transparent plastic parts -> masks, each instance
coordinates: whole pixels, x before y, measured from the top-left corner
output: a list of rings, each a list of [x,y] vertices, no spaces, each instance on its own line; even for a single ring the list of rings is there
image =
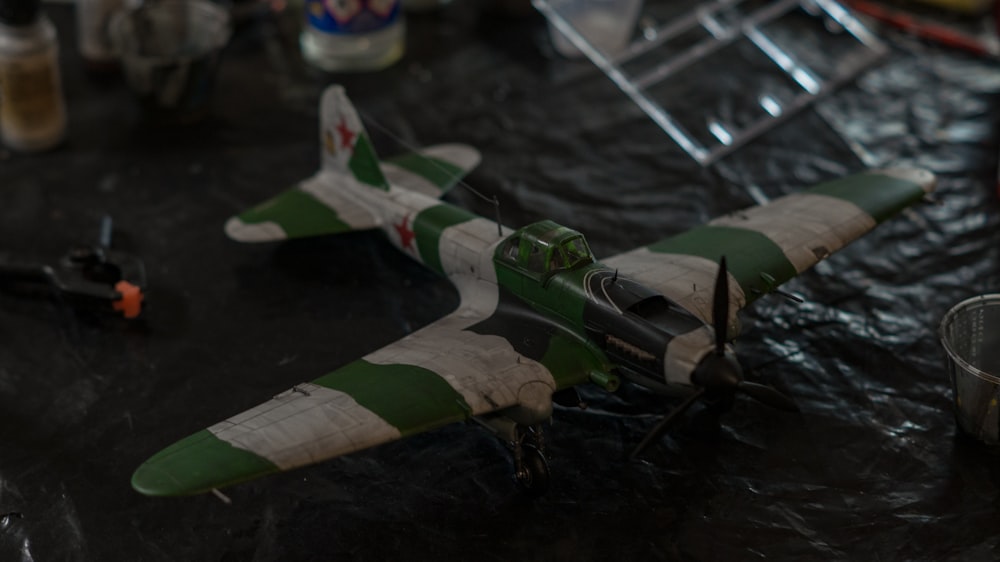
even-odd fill
[[[222,49],[227,43],[232,31],[231,17],[225,9],[207,0],[162,0],[142,5],[134,9],[116,14],[111,23],[110,32],[111,42],[121,59],[129,86],[136,93],[147,117],[154,121],[187,123],[201,120],[209,113],[211,97]]]
[[[569,44],[583,53],[694,159],[705,166],[745,144],[846,82],[887,53],[886,47],[843,7],[833,0],[720,0],[700,2],[670,0],[647,1],[634,27],[638,2],[611,3],[594,0],[532,0],[557,32],[552,37],[557,51],[571,53]],[[753,80],[725,80],[733,65],[755,69]],[[688,98],[703,99],[700,112],[679,111]],[[707,72],[720,79],[702,83],[689,77]],[[633,38],[626,47],[621,41],[627,37]]]

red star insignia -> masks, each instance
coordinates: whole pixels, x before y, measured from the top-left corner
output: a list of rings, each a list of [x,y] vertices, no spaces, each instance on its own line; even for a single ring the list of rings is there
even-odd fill
[[[402,249],[408,249],[415,252],[415,249],[413,245],[413,241],[415,237],[415,233],[407,224],[409,221],[409,214],[403,218],[402,223],[393,225],[399,236]]]
[[[351,148],[356,133],[349,128],[346,123],[345,118],[342,116],[339,124],[336,128],[341,137],[341,144],[342,148]]]

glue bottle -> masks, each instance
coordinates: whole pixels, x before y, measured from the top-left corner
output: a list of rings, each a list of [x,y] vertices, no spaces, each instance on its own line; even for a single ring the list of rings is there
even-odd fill
[[[64,139],[66,125],[66,111],[61,86],[58,62],[58,43],[54,25],[41,13],[39,0],[0,0],[0,140],[9,148],[21,151],[40,151],[54,147]]]
[[[400,0],[305,0],[305,24],[300,39],[303,56],[309,63],[326,71],[364,71],[381,69],[397,61],[404,52],[405,27],[401,12]]]

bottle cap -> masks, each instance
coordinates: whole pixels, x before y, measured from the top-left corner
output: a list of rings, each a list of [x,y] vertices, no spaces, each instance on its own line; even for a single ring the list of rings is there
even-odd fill
[[[40,0],[0,0],[0,23],[12,26],[19,26],[32,24],[37,20],[40,10]]]

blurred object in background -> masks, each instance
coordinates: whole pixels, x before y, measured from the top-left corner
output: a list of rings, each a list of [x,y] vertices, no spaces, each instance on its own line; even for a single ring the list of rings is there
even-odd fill
[[[450,3],[452,0],[402,0],[402,5],[405,10],[411,12],[424,12],[438,9]]]
[[[488,6],[490,11],[495,14],[507,17],[526,17],[534,14],[535,10],[532,4],[531,0],[493,0]]]
[[[876,22],[873,28],[880,26],[895,29],[919,39],[950,48],[958,49],[980,56],[1000,57],[1000,42],[997,37],[997,23],[993,15],[988,12],[992,2],[954,2],[947,1],[914,3],[884,2],[869,0],[847,0],[848,6],[859,15]],[[930,7],[930,3],[941,7]]]
[[[325,71],[370,71],[383,69],[400,59],[404,51],[405,27],[401,11],[400,0],[355,0],[344,2],[326,2],[322,0],[305,0],[305,23],[300,39],[302,53],[307,62]]]
[[[0,138],[7,147],[20,151],[43,151],[54,147],[64,140],[66,126],[66,113],[58,64],[58,42],[55,29],[49,20],[41,13],[39,0],[0,0]]]
[[[110,41],[109,32],[109,26],[113,14],[124,7],[124,0],[77,0],[76,8],[77,26],[77,37],[78,47],[88,71],[99,73],[110,73],[118,70],[118,58],[114,51]]]
[[[118,13],[113,17],[110,27],[111,42],[122,62],[129,86],[137,95],[144,111],[144,117],[152,123],[165,125],[194,123],[209,115],[211,97],[222,50],[232,33],[231,19],[227,10],[208,0],[160,0]]]
[[[235,27],[239,27],[240,25],[256,18],[265,17],[284,13],[289,7],[290,0],[232,0],[231,2],[223,5],[228,7]],[[297,1],[296,6],[300,8],[302,3]]]
[[[642,0],[552,0],[550,4],[554,10],[558,11],[585,40],[602,52],[613,56],[618,54],[628,45],[634,30],[639,11],[643,4]],[[549,30],[553,45],[560,54],[569,57],[583,56],[582,52],[549,21]]]
[[[583,53],[599,68],[690,156],[705,167],[739,148],[857,76],[888,53],[887,47],[839,3],[832,0],[716,0],[708,2],[693,0],[644,0],[638,18],[628,12],[627,3],[615,2],[617,18],[638,23],[624,33],[625,46],[620,45],[622,38],[602,30],[607,24],[596,25],[576,13],[582,7],[594,7],[604,3],[597,0],[531,0],[559,33],[552,33],[556,50],[566,53],[571,46]],[[753,68],[752,80],[732,78],[740,68]],[[698,100],[698,107],[693,112],[689,100]],[[610,17],[593,12],[599,22]]]
[[[920,3],[938,7],[957,12],[982,15],[990,11],[994,4],[994,0],[916,0]]]

